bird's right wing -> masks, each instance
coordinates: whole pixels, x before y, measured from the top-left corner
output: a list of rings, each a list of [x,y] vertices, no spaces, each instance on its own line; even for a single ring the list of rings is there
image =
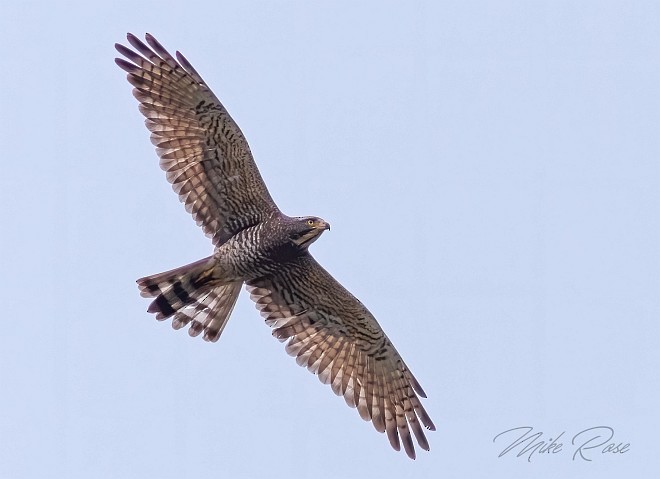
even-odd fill
[[[262,179],[243,134],[221,103],[186,59],[178,51],[175,58],[164,49],[152,35],[145,35],[149,47],[131,33],[126,37],[136,52],[118,43],[114,46],[128,61],[117,57],[116,64],[128,73],[127,79],[134,87],[133,93],[140,103],[139,107],[146,120],[146,125],[151,132],[151,141],[156,147],[161,167],[186,208],[216,246],[221,244],[238,231],[256,223],[278,211]]]
[[[284,264],[273,275],[246,282],[247,288],[265,320],[273,329],[273,335],[281,341],[287,341],[286,351],[296,358],[298,364],[317,374],[322,382],[330,385],[335,393],[344,397],[348,405],[357,408],[362,419],[371,420],[378,432],[386,432],[393,449],[400,450],[400,438],[409,457],[414,458],[415,454],[410,429],[423,449],[428,450],[429,446],[420,423],[430,430],[436,429],[417,396],[427,396],[371,313],[314,260],[311,255],[306,254],[293,261]]]

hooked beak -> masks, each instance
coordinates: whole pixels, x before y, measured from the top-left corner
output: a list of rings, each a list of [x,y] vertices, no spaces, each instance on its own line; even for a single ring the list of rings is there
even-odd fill
[[[320,226],[324,229],[322,230],[330,230],[330,224],[324,221],[323,220]]]

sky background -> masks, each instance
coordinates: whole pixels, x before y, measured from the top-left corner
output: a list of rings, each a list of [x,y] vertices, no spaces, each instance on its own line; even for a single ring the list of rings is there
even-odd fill
[[[186,2],[3,2],[0,8],[0,157],[0,269],[4,327],[0,339],[0,478],[215,478],[462,477],[553,478],[653,477],[660,469],[660,387],[660,3],[633,1],[371,1]],[[180,204],[165,179],[123,72],[114,65],[114,42],[123,42],[127,32],[154,34],[170,51],[181,50],[215,91],[245,133],[270,192],[282,210],[291,215],[317,215],[329,221],[333,229],[312,246],[313,255],[373,312],[428,394],[424,404],[438,429],[428,435],[432,450],[414,461],[390,449],[389,441],[284,352],[244,291],[220,342],[211,344],[153,320],[134,280],[209,256],[211,245]],[[564,430],[562,452],[536,457],[497,456],[510,441],[492,441],[499,432],[527,425],[553,439]],[[595,425],[614,428],[614,443],[631,443],[629,452],[618,456],[591,450],[591,462],[573,460],[572,436]]]

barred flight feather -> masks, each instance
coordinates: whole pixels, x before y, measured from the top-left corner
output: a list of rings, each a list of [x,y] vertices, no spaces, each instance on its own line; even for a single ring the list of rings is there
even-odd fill
[[[413,434],[420,448],[428,450],[429,446],[421,425],[431,430],[435,427],[416,395],[424,396],[423,390],[369,312],[336,282],[308,255],[287,266],[287,276],[275,274],[246,282],[251,298],[265,320],[273,329],[273,337],[286,342],[285,351],[295,357],[297,363],[318,375],[321,382],[330,385],[335,394],[343,396],[349,406],[357,409],[360,417],[372,423],[377,431],[386,433],[392,447],[399,450],[402,444],[408,456],[414,458]],[[315,295],[314,290],[331,289],[338,293],[332,305],[308,302],[305,298],[328,297]],[[326,314],[327,310],[335,310],[333,315]],[[301,311],[294,315],[291,311]]]

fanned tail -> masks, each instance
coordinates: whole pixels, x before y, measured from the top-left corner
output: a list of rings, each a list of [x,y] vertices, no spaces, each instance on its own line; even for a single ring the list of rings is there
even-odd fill
[[[214,261],[211,256],[193,263],[176,269],[139,279],[137,283],[142,296],[157,298],[149,305],[148,312],[156,314],[156,319],[161,321],[173,317],[172,327],[179,330],[190,323],[189,333],[192,336],[197,336],[203,331],[205,340],[214,342],[218,340],[224,328],[236,302],[243,282],[222,282],[212,278]]]

